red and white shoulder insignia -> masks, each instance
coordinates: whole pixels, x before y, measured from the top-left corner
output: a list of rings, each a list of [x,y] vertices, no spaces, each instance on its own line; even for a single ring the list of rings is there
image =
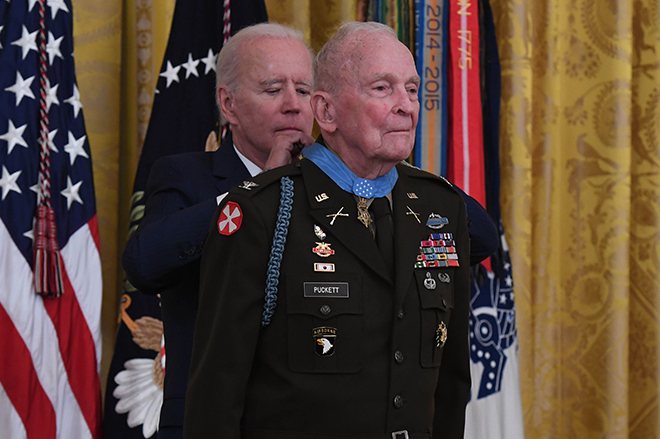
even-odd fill
[[[228,201],[222,210],[218,222],[218,230],[221,235],[225,235],[227,236],[232,234],[239,230],[242,224],[243,214],[239,204],[231,201]]]

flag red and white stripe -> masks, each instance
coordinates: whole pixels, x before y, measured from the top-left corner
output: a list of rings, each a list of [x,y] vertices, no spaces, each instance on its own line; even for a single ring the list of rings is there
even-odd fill
[[[96,217],[72,235],[68,243],[63,249],[65,290],[59,299],[47,299],[35,294],[31,269],[14,244],[4,224],[0,224],[0,275],[3,280],[0,289],[0,354],[0,417],[4,437],[36,439],[45,438],[100,438],[100,400],[99,367],[101,342],[100,337],[100,308],[102,285]]]

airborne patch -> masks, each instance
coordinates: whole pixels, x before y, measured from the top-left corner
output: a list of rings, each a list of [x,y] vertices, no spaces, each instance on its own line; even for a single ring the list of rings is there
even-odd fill
[[[322,357],[327,357],[332,356],[335,352],[335,343],[337,335],[337,329],[332,327],[319,327],[312,330],[312,335],[315,341],[316,349],[316,354]]]

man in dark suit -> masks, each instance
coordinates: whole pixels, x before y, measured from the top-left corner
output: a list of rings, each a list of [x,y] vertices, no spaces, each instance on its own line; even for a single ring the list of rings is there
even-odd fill
[[[230,189],[267,168],[290,163],[302,147],[312,143],[311,133],[313,121],[310,105],[312,89],[312,56],[299,31],[275,24],[259,24],[239,31],[223,46],[217,64],[217,97],[222,114],[233,129],[217,151],[181,154],[165,157],[155,163],[150,174],[144,218],[128,242],[123,255],[123,264],[129,281],[142,292],[160,295],[165,338],[166,360],[163,402],[158,433],[159,438],[181,438],[185,396],[198,298],[199,278],[199,260],[212,216],[221,197]]]
[[[323,134],[320,142],[303,150],[304,160],[263,174],[232,190],[216,211],[202,255],[199,306],[184,424],[185,439],[216,437],[227,439],[341,438],[346,439],[462,438],[470,384],[468,343],[469,243],[465,201],[448,181],[402,163],[413,149],[419,106],[417,95],[420,82],[412,55],[389,27],[375,23],[351,23],[344,25],[319,53],[312,109]]]

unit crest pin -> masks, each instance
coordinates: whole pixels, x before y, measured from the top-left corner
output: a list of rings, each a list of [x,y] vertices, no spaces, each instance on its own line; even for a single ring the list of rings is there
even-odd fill
[[[314,225],[314,232],[316,236],[319,240],[324,241],[326,237],[326,235],[324,231],[317,225]]]

